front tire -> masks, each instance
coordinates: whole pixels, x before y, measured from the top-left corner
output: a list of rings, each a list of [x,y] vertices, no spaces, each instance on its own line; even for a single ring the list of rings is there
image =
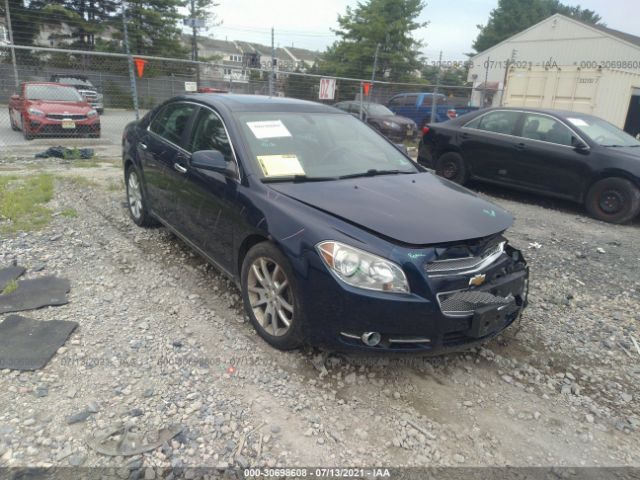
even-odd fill
[[[157,226],[158,222],[149,214],[147,202],[137,169],[130,163],[125,172],[125,183],[128,207],[130,216],[136,225],[143,227],[150,227]]]
[[[13,131],[19,131],[19,128],[14,121],[14,120],[11,113],[11,109],[9,109],[10,126]]]
[[[299,348],[304,342],[302,311],[299,290],[293,271],[287,259],[273,243],[264,242],[256,245],[250,249],[243,261],[241,276],[241,288],[245,310],[254,328],[263,339],[272,346],[280,350],[288,350]]]
[[[632,183],[628,180],[616,177],[610,177],[598,181],[589,188],[585,201],[585,206],[588,212],[597,219],[611,223],[619,224],[628,222],[640,213],[640,190]]]
[[[461,185],[463,185],[467,182],[469,173],[466,163],[460,154],[453,152],[446,152],[437,159],[435,166],[436,174]]]

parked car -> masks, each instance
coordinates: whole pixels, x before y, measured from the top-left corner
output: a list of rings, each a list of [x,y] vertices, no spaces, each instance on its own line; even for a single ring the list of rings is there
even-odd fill
[[[51,82],[58,83],[66,85],[70,85],[77,89],[80,94],[87,99],[87,101],[93,108],[97,110],[99,114],[103,114],[104,110],[104,97],[92,83],[87,76],[76,74],[53,74],[50,79]]]
[[[446,123],[427,126],[419,148],[419,163],[436,169],[437,174],[463,185],[471,178],[571,200],[585,205],[588,212],[596,218],[613,223],[625,223],[640,213],[640,142],[613,125],[595,116],[576,112],[519,108],[493,108],[469,114]]]
[[[101,130],[100,118],[97,111],[87,103],[74,87],[54,83],[38,82],[25,82],[20,85],[18,93],[11,96],[9,104],[10,123],[13,130],[22,130],[25,139],[29,140],[36,136],[49,135],[61,136],[78,135],[85,135],[99,138]]]
[[[386,137],[395,142],[401,142],[405,140],[415,140],[417,133],[417,127],[414,121],[408,118],[396,115],[385,106],[377,103],[371,103],[364,101],[362,104],[363,116],[363,120],[382,133]],[[334,106],[359,118],[360,112],[360,101],[344,101],[335,104]]]
[[[431,352],[475,344],[494,336],[518,318],[526,303],[528,270],[521,253],[509,245],[502,234],[513,222],[511,214],[453,183],[433,175],[399,152],[392,144],[356,118],[337,109],[312,102],[264,96],[192,94],[167,100],[139,120],[126,126],[123,137],[124,176],[131,219],[140,227],[160,222],[239,285],[247,315],[260,336],[277,349],[293,349],[306,342],[319,345],[376,350],[412,350]]]
[[[406,117],[414,121],[419,128],[423,128],[426,124],[431,122],[431,115],[433,100],[433,93],[402,93],[391,97],[386,106],[397,115]],[[436,122],[443,122],[477,109],[477,107],[463,106],[460,105],[460,99],[449,99],[445,94],[436,94]]]

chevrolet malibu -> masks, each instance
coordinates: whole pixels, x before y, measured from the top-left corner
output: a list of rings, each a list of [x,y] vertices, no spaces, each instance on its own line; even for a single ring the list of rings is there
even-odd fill
[[[124,173],[130,216],[139,227],[162,224],[239,285],[247,315],[259,335],[277,349],[292,349],[306,343],[340,349],[435,352],[461,348],[488,340],[516,320],[527,303],[528,268],[520,252],[509,245],[503,234],[513,221],[511,214],[450,181],[431,174],[402,154],[393,144],[354,117],[335,108],[299,100],[228,94],[194,94],[170,99],[124,129],[123,140]]]

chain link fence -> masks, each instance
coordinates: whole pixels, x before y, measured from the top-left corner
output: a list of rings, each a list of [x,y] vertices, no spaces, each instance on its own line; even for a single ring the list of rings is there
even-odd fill
[[[136,113],[128,56],[121,54],[20,46],[13,47],[0,45],[0,121],[0,146],[22,145],[27,141],[18,109],[15,97],[24,81],[74,83],[77,89],[97,111],[100,125],[100,136],[85,143],[119,145],[124,126],[163,101],[194,88],[202,92],[225,92],[256,95],[270,95],[295,98],[330,104],[346,101],[360,102],[363,83],[372,83],[361,79],[336,78],[334,98],[330,100],[319,100],[320,75],[286,71],[272,71],[260,68],[231,69],[226,64],[136,55],[136,70],[140,67],[142,75],[134,74],[138,109]],[[439,86],[416,83],[394,83],[383,81],[375,81],[366,96],[361,97],[365,108],[371,103],[386,105],[398,94],[437,92],[437,108],[465,113],[474,103],[484,105],[499,104],[500,90],[477,91],[470,87]],[[47,136],[56,138],[72,134],[82,136],[89,131],[78,128],[83,121],[78,120],[74,129],[51,128]],[[400,111],[417,98],[409,95],[391,110]],[[432,99],[428,97],[424,102],[424,111],[429,113]],[[418,128],[431,119],[425,117],[418,120]],[[14,66],[11,49],[16,52]],[[273,74],[272,86],[268,80]]]

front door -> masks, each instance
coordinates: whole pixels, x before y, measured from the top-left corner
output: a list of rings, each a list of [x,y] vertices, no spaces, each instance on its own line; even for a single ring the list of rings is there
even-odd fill
[[[221,117],[213,110],[207,107],[200,107],[197,113],[187,140],[186,150],[191,153],[204,150],[216,150],[221,151],[236,174],[226,174],[194,168],[187,162],[187,171],[184,175],[185,182],[176,194],[176,207],[180,212],[176,228],[201,250],[227,271],[233,272],[233,230],[234,222],[239,221],[240,215],[235,200],[238,186],[237,163]]]
[[[589,157],[589,150],[577,151],[574,147],[579,139],[575,133],[557,119],[548,115],[533,113],[525,113],[519,138],[517,153],[508,174],[513,183],[558,195],[566,196],[579,199],[585,187],[585,180],[590,178]]]

